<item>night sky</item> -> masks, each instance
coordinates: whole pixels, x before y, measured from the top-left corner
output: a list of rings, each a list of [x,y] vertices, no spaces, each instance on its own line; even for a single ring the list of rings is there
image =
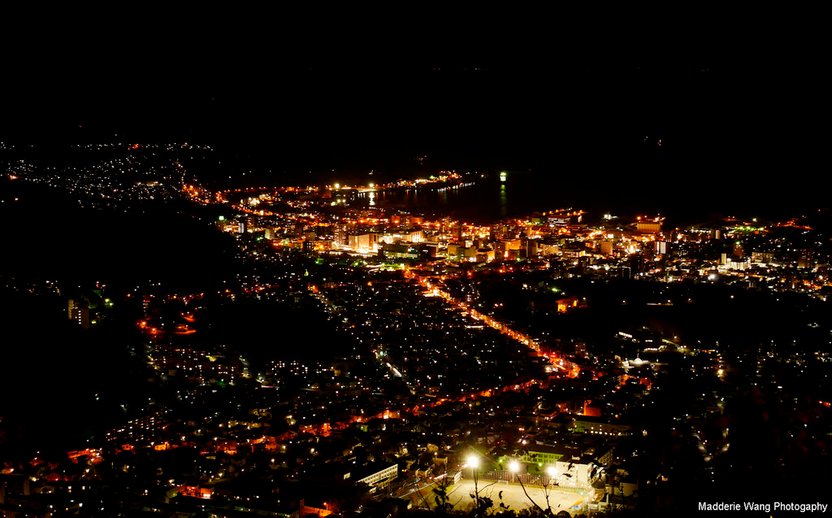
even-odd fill
[[[568,187],[588,190],[602,179],[625,196],[648,188],[654,196],[692,195],[730,200],[751,197],[765,203],[799,199],[812,206],[825,202],[816,185],[829,168],[828,70],[823,33],[811,26],[811,13],[773,13],[766,23],[751,18],[694,12],[657,22],[647,13],[627,13],[638,23],[626,22],[617,14],[544,17],[541,13],[474,9],[456,14],[412,8],[401,13],[316,6],[303,12],[234,12],[197,10],[113,12],[109,21],[75,12],[46,21],[29,18],[10,23],[3,35],[5,56],[0,136],[13,141],[195,140],[257,157],[270,164],[298,168],[374,167],[385,160],[424,153],[460,167],[506,167],[572,174]],[[774,183],[757,180],[765,170],[774,173]]]

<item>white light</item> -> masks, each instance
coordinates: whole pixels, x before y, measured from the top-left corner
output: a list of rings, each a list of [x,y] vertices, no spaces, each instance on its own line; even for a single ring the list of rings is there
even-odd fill
[[[478,456],[474,454],[472,454],[467,457],[466,462],[467,466],[473,468],[471,469],[476,469],[478,468],[480,464],[480,460]]]
[[[548,466],[546,469],[546,474],[551,478],[555,478],[553,477],[557,476],[557,471],[555,467],[553,466]]]
[[[516,460],[511,460],[508,466],[510,472],[514,473],[518,473],[520,469],[520,463]]]

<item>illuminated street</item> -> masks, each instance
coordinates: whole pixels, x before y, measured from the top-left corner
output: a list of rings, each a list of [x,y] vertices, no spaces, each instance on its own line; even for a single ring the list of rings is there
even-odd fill
[[[826,176],[832,170],[826,13],[794,12],[782,4],[771,22],[741,20],[697,6],[682,21],[654,10],[634,15],[556,17],[547,10],[481,3],[454,13],[419,4],[399,11],[346,3],[273,12],[235,5],[150,8],[71,9],[10,18],[0,35],[6,49],[0,92],[0,312],[0,518],[26,517],[539,518],[697,517],[746,505],[767,516],[784,510],[825,511],[832,502],[832,214]]]

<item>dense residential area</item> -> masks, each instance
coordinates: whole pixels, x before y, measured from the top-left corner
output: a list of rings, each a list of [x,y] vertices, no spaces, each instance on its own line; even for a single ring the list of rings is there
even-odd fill
[[[667,216],[556,208],[484,222],[463,220],[397,203],[410,197],[459,196],[485,188],[505,191],[511,171],[444,171],[401,179],[302,185],[230,187],[199,175],[214,152],[206,146],[115,144],[71,150],[47,166],[27,158],[6,161],[0,210],[8,217],[34,217],[43,200],[65,198],[67,214],[108,215],[137,229],[132,217],[162,223],[165,233],[209,237],[212,249],[172,252],[170,263],[202,273],[218,252],[223,261],[206,276],[159,272],[156,278],[138,278],[129,259],[112,275],[40,275],[24,268],[1,277],[4,299],[35,307],[67,358],[47,383],[65,383],[72,404],[61,409],[68,426],[63,441],[42,448],[28,440],[33,425],[45,439],[59,432],[41,419],[28,424],[19,408],[0,414],[0,511],[8,516],[119,515],[145,514],[234,516],[383,515],[410,513],[535,513],[564,516],[599,516],[683,509],[727,492],[755,497],[770,491],[809,496],[827,482],[832,390],[828,352],[832,330],[828,312],[830,243],[827,212],[818,211],[784,219],[732,216],[675,226]],[[13,311],[4,322],[14,341],[45,330]],[[94,409],[79,423],[72,408]],[[131,231],[128,240],[143,248],[146,239]],[[10,390],[26,376],[8,372]]]

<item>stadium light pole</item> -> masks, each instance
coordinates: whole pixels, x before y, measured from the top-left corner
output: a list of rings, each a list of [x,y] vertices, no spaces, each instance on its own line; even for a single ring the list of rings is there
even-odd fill
[[[558,485],[556,481],[557,473],[557,469],[553,466],[551,465],[546,467],[546,473],[549,479],[549,483],[553,485]]]
[[[472,475],[474,480],[474,490],[475,508],[479,517],[480,503],[480,499],[478,491],[478,485],[477,472],[480,465],[480,456],[474,453],[470,453],[466,458],[466,466],[470,467],[472,471]]]

